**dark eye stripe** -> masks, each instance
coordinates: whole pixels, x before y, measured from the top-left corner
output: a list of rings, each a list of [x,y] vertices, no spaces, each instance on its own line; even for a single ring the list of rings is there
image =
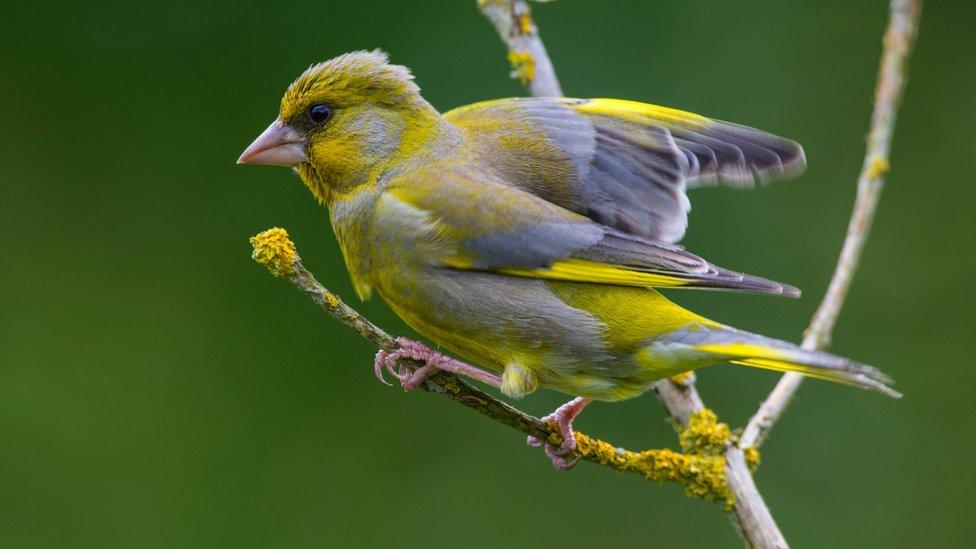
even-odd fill
[[[314,104],[309,109],[309,118],[313,123],[320,124],[326,121],[330,117],[332,112],[331,108],[323,104]]]

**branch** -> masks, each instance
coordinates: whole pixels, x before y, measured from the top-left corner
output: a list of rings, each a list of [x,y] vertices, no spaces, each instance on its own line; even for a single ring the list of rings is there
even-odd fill
[[[889,153],[897,111],[906,81],[908,61],[916,36],[922,0],[891,0],[888,26],[883,41],[884,47],[881,59],[875,93],[875,102],[866,152],[857,185],[857,193],[847,232],[837,264],[828,288],[805,333],[801,348],[812,350],[823,349],[829,345],[832,332],[860,262],[885,181],[884,176],[889,169]],[[799,387],[804,376],[796,373],[786,373],[748,423],[740,440],[740,447],[761,446],[769,431],[781,416]]]
[[[539,35],[538,30],[532,19],[530,8],[525,0],[478,0],[478,5],[482,13],[489,19],[508,48],[508,59],[512,67],[511,77],[517,79],[527,87],[532,96],[541,97],[559,97],[563,95],[552,64]]]
[[[735,502],[731,509],[734,513],[734,523],[739,533],[750,547],[788,547],[786,540],[779,529],[754,481],[751,473],[759,464],[759,453],[755,448],[736,445],[729,445],[724,451],[726,482],[727,487]],[[663,379],[655,383],[654,387],[662,403],[680,432],[695,415],[706,409],[694,385],[694,378],[683,382],[673,379]]]
[[[721,452],[731,444],[731,431],[727,425],[718,423],[714,415],[706,410],[690,419],[681,436],[682,453],[667,449],[655,449],[636,452],[617,447],[607,442],[576,432],[578,458],[623,472],[636,473],[653,482],[660,483],[671,481],[683,486],[686,493],[711,501],[723,501],[727,507],[734,502],[733,495],[726,486],[724,463]],[[253,259],[267,267],[274,276],[284,278],[308,296],[326,312],[355,331],[381,350],[392,351],[399,347],[396,339],[382,330],[319,283],[312,273],[304,267],[294,245],[284,229],[273,228],[252,237]],[[554,426],[521,411],[474,387],[454,374],[441,371],[427,379],[421,386],[426,391],[444,396],[496,421],[530,436],[558,445],[563,441]],[[400,360],[401,365],[414,370],[422,365],[418,361]]]
[[[758,462],[758,453],[755,449],[743,450],[736,445],[729,444],[724,453],[726,485],[731,496],[727,500],[733,503],[732,508],[737,528],[745,540],[753,547],[787,547],[786,542],[757,489],[748,466],[749,461]],[[537,70],[527,80],[513,63],[513,77],[519,77],[533,96],[561,95],[561,90],[553,68],[533,22],[527,3],[523,0],[479,0],[479,6],[486,17],[492,22],[501,38],[509,46],[509,59],[527,43],[531,45],[532,61],[536,67],[545,67],[547,70]],[[680,380],[663,379],[655,384],[655,390],[679,432],[689,427],[700,414],[709,413],[695,387],[695,379],[693,375]]]

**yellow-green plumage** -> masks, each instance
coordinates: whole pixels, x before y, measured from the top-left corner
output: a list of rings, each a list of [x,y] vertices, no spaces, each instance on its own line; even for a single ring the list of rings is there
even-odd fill
[[[667,108],[613,99],[506,99],[465,106],[442,115],[422,99],[407,70],[387,63],[383,54],[358,52],[310,68],[285,93],[276,125],[289,136],[290,160],[254,149],[252,162],[294,165],[309,189],[326,206],[356,290],[363,299],[376,290],[413,329],[471,361],[502,374],[502,390],[517,397],[541,386],[588,398],[618,400],[645,392],[656,379],[726,360],[764,368],[790,370],[893,394],[878,371],[833,355],[800,350],[791,344],[742,332],[698,316],[674,304],[653,288],[700,288],[797,296],[793,287],[722,269],[673,244],[684,235],[689,207],[685,187],[720,182],[743,186],[800,172],[803,166],[802,149],[795,143],[758,131]],[[308,122],[310,106],[328,105],[328,120]]]

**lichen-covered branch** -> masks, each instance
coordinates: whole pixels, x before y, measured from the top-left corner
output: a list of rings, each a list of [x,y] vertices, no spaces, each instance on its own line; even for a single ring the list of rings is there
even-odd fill
[[[727,444],[722,457],[725,463],[726,487],[734,504],[726,507],[732,514],[736,528],[750,547],[788,547],[787,543],[770,512],[755,483],[751,473],[758,466],[760,459],[758,449],[750,447],[741,447],[737,444]],[[707,409],[695,387],[693,378],[682,380],[664,379],[657,382],[654,387],[661,401],[679,433],[683,433],[692,420]]]
[[[528,3],[524,0],[478,0],[478,5],[482,13],[495,27],[508,49],[507,56],[512,68],[511,76],[525,85],[533,96],[552,97],[563,96],[551,62],[534,23]]]
[[[802,345],[806,349],[823,349],[829,345],[832,332],[860,262],[889,167],[889,154],[897,111],[908,75],[908,61],[916,37],[922,0],[891,0],[890,15],[883,41],[883,49],[875,92],[875,100],[865,157],[858,180],[856,197],[846,236],[829,286],[805,334]],[[741,438],[741,446],[759,446],[788,405],[803,379],[798,373],[786,373],[748,423]]]
[[[666,449],[656,449],[636,452],[617,447],[607,442],[576,432],[578,458],[624,472],[636,473],[655,483],[675,482],[683,486],[687,494],[700,497],[709,501],[721,501],[728,508],[735,503],[735,496],[726,485],[725,463],[720,451],[730,445],[730,431],[727,425],[718,423],[711,411],[703,410],[700,414],[690,417],[680,439],[684,453]],[[272,228],[250,238],[253,248],[252,259],[267,267],[274,276],[285,278],[301,291],[311,297],[319,307],[382,350],[394,351],[398,344],[396,339],[375,325],[318,282],[312,273],[304,267],[294,245],[283,228]],[[453,374],[440,372],[425,380],[421,387],[426,391],[444,396],[504,425],[557,446],[562,442],[557,430],[552,426],[509,405],[478,389]],[[420,363],[402,359],[403,366],[416,370]]]

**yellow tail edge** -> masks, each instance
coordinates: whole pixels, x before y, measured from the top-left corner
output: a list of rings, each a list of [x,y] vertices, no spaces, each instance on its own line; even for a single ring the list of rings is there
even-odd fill
[[[883,373],[871,367],[824,352],[803,350],[799,348],[781,348],[749,343],[698,344],[697,349],[721,356],[732,363],[756,368],[781,372],[795,372],[811,378],[838,383],[882,394],[894,398],[901,398],[903,394],[886,385],[892,381]]]

